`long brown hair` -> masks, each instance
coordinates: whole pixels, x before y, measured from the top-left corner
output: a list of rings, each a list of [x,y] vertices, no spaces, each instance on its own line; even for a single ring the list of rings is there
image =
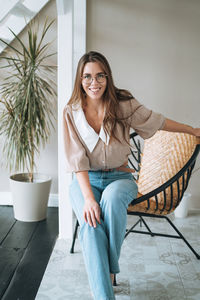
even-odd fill
[[[115,87],[113,80],[112,73],[110,66],[107,60],[103,55],[99,53],[94,51],[90,51],[82,56],[78,63],[73,92],[71,97],[68,103],[70,105],[81,103],[81,106],[84,107],[85,93],[82,86],[82,79],[81,79],[85,65],[90,62],[96,62],[100,65],[107,76],[107,84],[106,89],[103,96],[103,100],[105,108],[105,115],[103,123],[105,131],[112,137],[118,140],[115,134],[116,123],[119,123],[123,130],[123,134],[125,139],[125,133],[126,123],[124,118],[119,118],[119,113],[117,114],[119,107],[119,101],[126,101],[134,98],[130,92],[126,90]]]

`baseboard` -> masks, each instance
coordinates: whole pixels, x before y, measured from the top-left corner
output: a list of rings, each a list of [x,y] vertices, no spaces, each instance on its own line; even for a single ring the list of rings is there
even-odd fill
[[[200,213],[200,208],[192,208],[188,210],[190,211],[188,212],[193,213]]]
[[[9,192],[0,192],[0,205],[11,205],[12,207],[13,203],[12,198],[11,196],[11,193]],[[48,204],[49,207],[58,207],[58,194],[50,194]]]
[[[58,207],[58,194],[50,194],[48,204],[49,207]]]

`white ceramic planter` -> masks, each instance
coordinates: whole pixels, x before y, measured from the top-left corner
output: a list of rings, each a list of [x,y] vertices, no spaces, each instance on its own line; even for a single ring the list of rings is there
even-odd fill
[[[183,218],[187,217],[188,213],[189,203],[190,197],[191,199],[191,194],[189,193],[185,193],[181,201],[181,202],[175,210],[174,213],[176,218]]]
[[[12,196],[13,201],[14,215],[15,219],[22,221],[29,222],[44,220],[46,218],[47,208],[51,183],[51,176],[35,173],[34,172],[33,178],[33,182],[28,182],[28,173],[23,173],[21,174],[17,174],[10,176],[10,185]]]

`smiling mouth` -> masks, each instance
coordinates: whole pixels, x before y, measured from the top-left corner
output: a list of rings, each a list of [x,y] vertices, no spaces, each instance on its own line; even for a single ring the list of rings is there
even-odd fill
[[[94,96],[99,94],[99,93],[101,89],[101,87],[97,88],[89,88],[89,90]]]
[[[101,88],[89,88],[90,91],[94,93],[95,93],[101,90]]]

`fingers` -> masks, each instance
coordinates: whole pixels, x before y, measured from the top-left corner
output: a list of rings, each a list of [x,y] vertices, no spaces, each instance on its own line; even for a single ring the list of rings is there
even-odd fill
[[[92,210],[92,209],[88,211],[84,211],[84,218],[85,222],[89,224],[92,227],[96,228],[97,224],[96,225],[96,220],[99,224],[101,223],[100,218],[100,209]]]
[[[96,220],[94,212],[93,211],[90,215],[90,220],[89,225],[94,227],[95,229],[96,227]]]
[[[84,218],[84,220],[87,224],[87,212],[85,210],[83,214]]]
[[[100,209],[97,213],[95,210],[95,217],[99,224],[101,224],[100,215]]]
[[[85,213],[85,218],[84,218],[86,223],[87,223],[92,227],[96,227],[96,220],[95,220],[93,212],[89,212],[91,211]]]

